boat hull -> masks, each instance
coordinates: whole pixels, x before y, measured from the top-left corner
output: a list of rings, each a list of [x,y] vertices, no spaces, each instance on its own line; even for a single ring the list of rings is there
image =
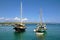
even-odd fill
[[[46,30],[38,30],[34,29],[34,32],[46,32]]]
[[[24,32],[25,30],[25,28],[21,29],[23,28],[19,28],[16,27],[12,29],[15,29],[16,32]]]
[[[34,29],[34,32],[41,33],[47,32],[45,31],[47,30],[46,27],[36,27],[38,28]]]

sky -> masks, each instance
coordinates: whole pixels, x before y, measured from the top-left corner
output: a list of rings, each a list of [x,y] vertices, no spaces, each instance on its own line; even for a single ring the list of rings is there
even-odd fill
[[[5,0],[0,0],[0,22],[7,21],[17,21],[15,20],[19,21],[20,19],[20,5],[21,1],[22,1],[22,6],[23,10],[22,8],[23,13],[22,16],[23,16],[23,20],[26,20],[26,22],[40,22],[40,17],[39,19],[40,15],[40,9],[42,9],[42,18],[43,20],[41,21],[46,22],[59,23],[60,23],[60,0]]]

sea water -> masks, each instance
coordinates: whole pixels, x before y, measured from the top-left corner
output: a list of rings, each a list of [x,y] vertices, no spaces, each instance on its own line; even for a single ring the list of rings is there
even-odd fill
[[[14,31],[16,30],[12,29],[15,27],[11,26],[0,26],[0,40],[60,40],[60,24],[48,24],[46,25],[47,29],[47,31],[43,34],[45,35],[41,35],[37,34],[33,31],[34,29],[35,27],[36,29],[36,24],[27,24],[25,25],[26,27],[26,31],[24,32],[18,33]]]

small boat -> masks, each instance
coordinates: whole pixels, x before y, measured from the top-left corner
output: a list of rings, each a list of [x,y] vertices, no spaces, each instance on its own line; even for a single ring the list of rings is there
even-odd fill
[[[22,22],[22,1],[21,4],[21,11],[20,15],[21,19],[20,20],[20,24],[16,24],[12,26],[14,26],[13,30],[14,28],[16,32],[24,32],[26,28],[24,24]]]
[[[40,11],[40,21],[41,21],[34,30],[36,32],[43,34],[43,32],[45,32],[47,28],[46,29],[46,24],[43,24],[42,21],[42,13]]]
[[[24,32],[26,28],[25,25],[15,24],[13,30],[14,28],[16,32]]]
[[[37,32],[42,32],[46,31],[47,27],[46,29],[46,25],[40,25],[40,24],[36,26],[38,27],[33,30]]]

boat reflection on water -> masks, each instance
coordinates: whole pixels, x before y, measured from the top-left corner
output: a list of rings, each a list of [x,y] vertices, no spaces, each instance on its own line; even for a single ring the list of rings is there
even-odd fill
[[[14,32],[14,40],[23,40],[23,36],[24,32]]]
[[[47,32],[41,33],[35,32],[37,33],[35,33],[38,40],[45,40]]]

